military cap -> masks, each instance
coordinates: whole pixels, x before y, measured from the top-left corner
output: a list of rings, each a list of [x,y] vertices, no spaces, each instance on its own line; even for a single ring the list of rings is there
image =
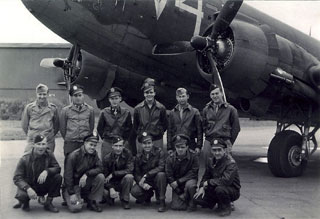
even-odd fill
[[[86,136],[85,136],[83,140],[84,140],[84,142],[88,141],[95,142],[97,143],[99,140],[99,136],[94,132],[90,134]]]
[[[215,84],[211,84],[210,87],[210,92],[218,88],[220,89],[220,87],[219,86]]]
[[[113,136],[112,140],[112,144],[115,144],[119,142],[125,140],[120,136]]]
[[[188,94],[188,91],[184,88],[178,88],[176,91],[176,96],[186,94]]]
[[[141,144],[142,143],[148,140],[152,140],[152,136],[148,133],[147,132],[143,132],[140,136],[139,134],[138,140]]]
[[[154,88],[155,84],[155,80],[151,78],[146,78],[141,88],[141,90],[145,91],[144,92]]]
[[[37,134],[34,138],[33,140],[34,144],[41,142],[45,139],[45,136],[40,134]]]
[[[78,93],[82,92],[83,94],[83,88],[81,86],[77,85],[73,85],[73,87],[72,85],[69,91],[69,95],[72,96]]]
[[[47,93],[48,91],[49,90],[47,85],[43,84],[42,85],[41,83],[37,85],[36,89],[36,93]]]
[[[174,136],[172,141],[175,146],[177,145],[181,145],[184,144],[188,145],[190,140],[189,136],[188,136],[184,134],[178,134]]]
[[[107,96],[108,98],[116,96],[121,96],[122,90],[120,88],[116,87],[114,87],[110,88],[107,92]]]
[[[227,148],[227,146],[224,140],[220,138],[214,138],[210,141],[211,147]]]

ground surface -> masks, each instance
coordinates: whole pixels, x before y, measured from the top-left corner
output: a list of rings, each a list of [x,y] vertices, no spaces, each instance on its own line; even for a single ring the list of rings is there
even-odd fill
[[[320,218],[320,212],[319,206],[320,202],[320,154],[318,150],[311,159],[307,168],[303,176],[296,178],[276,178],[270,172],[266,163],[255,162],[256,159],[266,157],[268,145],[274,134],[275,128],[271,126],[261,127],[256,126],[252,127],[244,127],[241,132],[234,147],[234,156],[239,165],[242,189],[240,199],[235,202],[236,209],[229,218]],[[16,189],[12,182],[13,171],[19,158],[22,154],[25,144],[25,140],[15,140],[13,141],[0,141],[1,153],[1,176],[0,180],[1,186],[0,200],[1,218],[66,218],[70,219],[75,218],[119,218],[123,219],[128,218],[168,218],[183,219],[199,217],[200,218],[220,218],[213,211],[198,208],[197,212],[188,213],[169,210],[161,214],[156,211],[156,205],[154,204],[150,207],[137,206],[132,198],[131,203],[132,209],[126,211],[121,209],[118,200],[115,207],[104,206],[104,211],[100,213],[91,212],[85,209],[82,213],[75,214],[69,213],[67,209],[61,206],[61,198],[55,199],[54,203],[61,209],[59,214],[46,213],[39,204],[34,201],[31,202],[32,211],[27,214],[20,210],[14,210],[11,206],[16,202],[14,196]],[[60,164],[63,164],[62,138],[58,138],[55,154]],[[167,206],[171,198],[171,190],[167,190]]]

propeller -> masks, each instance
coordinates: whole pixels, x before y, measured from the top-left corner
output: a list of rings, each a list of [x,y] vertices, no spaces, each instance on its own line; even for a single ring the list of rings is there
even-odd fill
[[[76,44],[75,46],[74,44],[70,50],[68,57],[64,59],[60,58],[45,58],[41,60],[40,65],[41,67],[50,68],[61,68],[63,69],[64,77],[64,82],[60,82],[57,84],[66,86],[67,90],[69,90],[72,82],[76,79],[80,70],[81,55],[80,50],[80,46]]]
[[[178,55],[196,50],[197,54],[197,68],[201,74],[209,74],[201,66],[199,62],[199,57],[201,56],[205,57],[209,60],[210,68],[210,72],[212,76],[211,82],[213,82],[220,86],[223,92],[224,100],[226,102],[225,94],[222,81],[217,66],[217,58],[223,57],[225,54],[226,48],[228,48],[229,42],[227,39],[223,39],[222,35],[227,29],[239,10],[244,0],[228,0],[223,6],[221,10],[216,18],[215,22],[211,26],[211,32],[206,36],[195,36],[191,38],[190,42],[186,41],[179,41],[171,43],[165,44],[159,44],[155,45],[152,51],[152,55]]]

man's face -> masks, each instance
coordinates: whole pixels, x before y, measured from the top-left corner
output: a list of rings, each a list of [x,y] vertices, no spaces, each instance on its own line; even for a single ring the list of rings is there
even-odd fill
[[[97,142],[93,141],[88,140],[90,141],[85,141],[84,143],[85,149],[87,153],[91,154],[95,153],[97,144]]]
[[[226,153],[226,149],[221,147],[211,147],[211,152],[215,158],[217,160],[221,160],[219,159],[223,158]]]
[[[109,101],[112,107],[118,107],[122,99],[120,96],[113,96],[109,98]]]
[[[47,101],[48,92],[38,92],[37,94],[36,92],[38,102],[43,103]]]
[[[156,94],[156,91],[155,93],[154,88],[150,89],[146,91],[144,91],[144,94],[145,100],[150,102],[153,101]]]
[[[178,95],[176,95],[176,99],[178,103],[178,104],[183,105],[187,104],[188,103],[189,95],[185,93]]]
[[[178,156],[182,156],[186,155],[188,148],[189,147],[185,144],[178,144],[180,145],[175,145],[176,151],[178,155]]]
[[[149,140],[146,140],[142,142],[142,147],[144,151],[148,153],[149,152],[152,150],[153,146],[153,142],[150,138]]]
[[[213,102],[217,104],[222,103],[223,101],[223,95],[219,88],[217,88],[215,89],[210,92],[210,96]]]
[[[47,149],[47,140],[45,137],[42,141],[34,144],[34,153],[39,156],[43,155],[46,151]]]
[[[120,155],[123,151],[124,147],[124,141],[122,141],[124,140],[120,141],[116,143],[113,144],[112,147],[113,150],[116,155]]]
[[[84,96],[82,92],[81,92],[74,94],[72,97],[72,102],[76,105],[80,105],[84,103]]]

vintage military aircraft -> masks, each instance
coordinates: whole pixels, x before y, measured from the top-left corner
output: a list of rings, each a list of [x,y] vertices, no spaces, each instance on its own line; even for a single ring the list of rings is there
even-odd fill
[[[214,82],[224,86],[227,100],[238,108],[240,115],[244,117],[277,121],[277,133],[270,143],[268,151],[268,163],[271,171],[275,176],[286,177],[298,176],[302,174],[309,158],[318,146],[315,135],[320,125],[320,42],[271,17],[248,6],[239,0],[75,0],[22,0],[28,10],[39,20],[58,35],[73,44],[69,57],[43,59],[40,65],[48,67],[59,67],[63,69],[67,86],[77,83],[83,85],[87,94],[97,100],[97,104],[101,109],[106,103],[106,90],[112,86],[117,86],[123,89],[126,102],[132,106],[141,101],[142,95],[140,87],[146,77],[156,78],[157,98],[170,109],[175,103],[175,89],[182,86],[191,91],[190,102],[201,110],[209,99],[208,91],[210,83]],[[287,129],[292,125],[298,126],[300,133]]]

